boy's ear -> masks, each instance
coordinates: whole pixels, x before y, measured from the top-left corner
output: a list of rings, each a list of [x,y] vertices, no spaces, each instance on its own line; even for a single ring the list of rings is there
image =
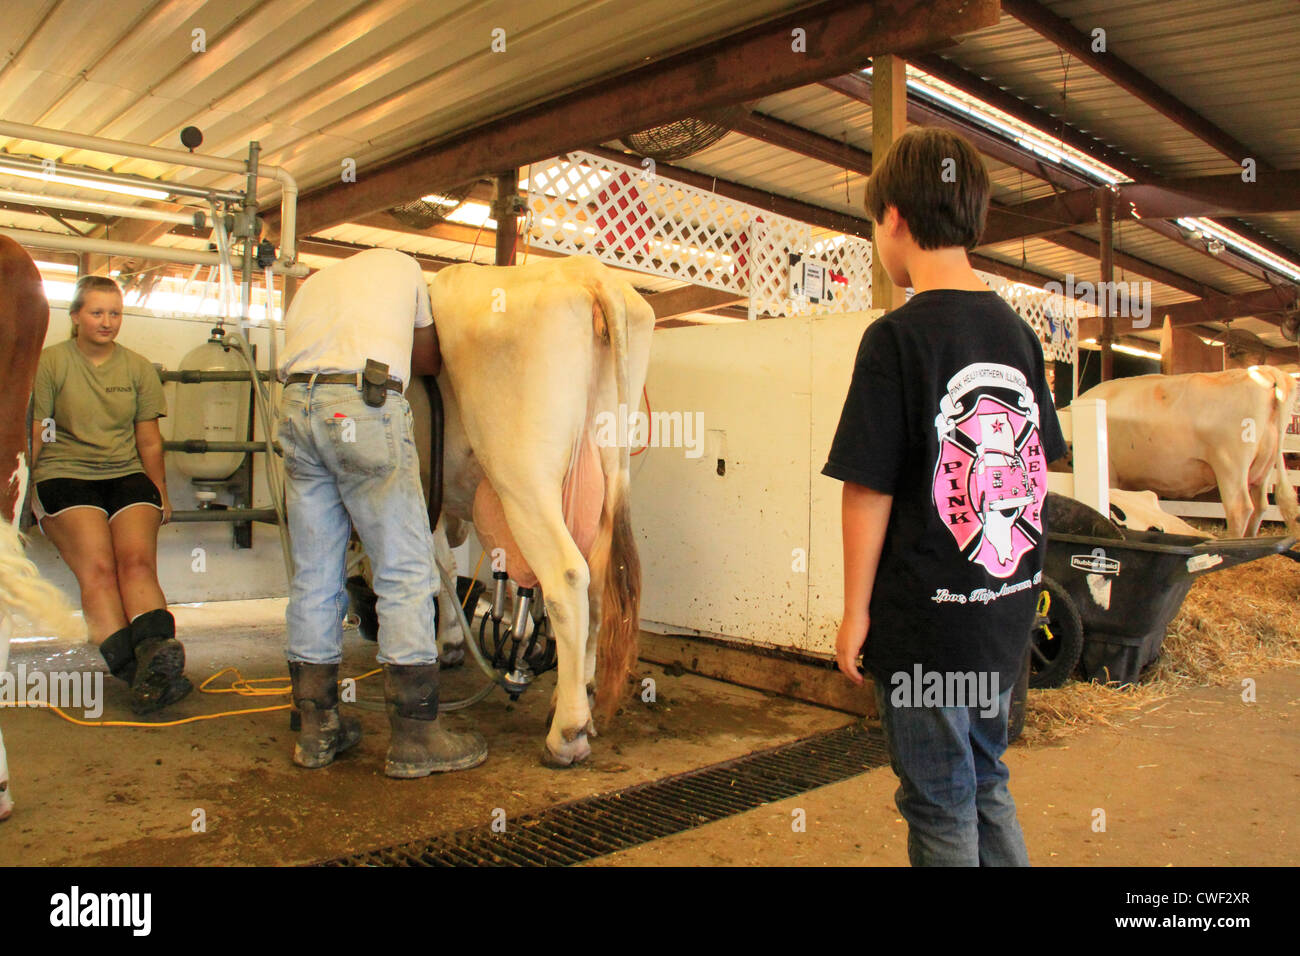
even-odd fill
[[[881,223],[881,227],[892,236],[895,236],[898,232],[900,224],[903,222],[896,206],[886,206],[884,212],[884,216]]]

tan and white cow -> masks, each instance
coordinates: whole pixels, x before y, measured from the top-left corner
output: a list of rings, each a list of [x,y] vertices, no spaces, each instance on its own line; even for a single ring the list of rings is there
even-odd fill
[[[25,556],[18,524],[27,486],[27,409],[39,356],[47,328],[49,311],[39,271],[24,249],[8,237],[0,236],[0,439],[0,675],[6,670],[13,621],[18,618],[65,633],[75,628],[68,605],[60,592],[38,576],[35,566]],[[0,822],[10,816],[13,808],[6,751],[0,734]]]
[[[1229,537],[1256,536],[1267,504],[1266,490],[1270,476],[1276,474],[1275,496],[1290,533],[1300,534],[1300,508],[1287,476],[1281,445],[1297,383],[1291,376],[1269,365],[1211,373],[1139,376],[1103,382],[1080,397],[1106,400],[1111,485],[1128,490],[1149,490],[1166,499],[1188,499],[1217,488],[1226,513]]]
[[[629,407],[635,412],[646,377],[655,315],[647,302],[627,283],[593,257],[580,256],[507,267],[456,265],[441,270],[430,285],[431,303],[444,364],[438,379],[445,415],[442,517],[434,542],[441,558],[449,555],[448,531],[457,540],[459,522],[475,523],[481,542],[505,549],[509,576],[518,582],[537,577],[557,643],[557,683],[554,713],[543,758],[555,765],[569,765],[588,756],[595,729],[587,692],[593,690],[600,720],[609,721],[627,693],[627,678],[636,660],[639,614],[640,569],[629,514],[629,448],[625,445],[597,447],[594,438],[601,416],[627,417]],[[442,629],[453,627],[450,615],[441,614]]]

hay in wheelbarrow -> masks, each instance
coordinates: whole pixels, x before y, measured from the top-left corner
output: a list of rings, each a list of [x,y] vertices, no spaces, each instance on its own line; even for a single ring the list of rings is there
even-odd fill
[[[1023,740],[1030,744],[1056,741],[1095,725],[1122,727],[1128,720],[1151,709],[1176,692],[1194,686],[1226,686],[1274,667],[1300,664],[1300,616],[1296,610],[1300,597],[1300,564],[1281,555],[1264,558],[1200,578],[1190,590],[1177,616],[1170,623],[1160,658],[1138,683],[1121,687],[1074,680],[1059,688],[1029,691]],[[1216,530],[1210,522],[1206,530]]]

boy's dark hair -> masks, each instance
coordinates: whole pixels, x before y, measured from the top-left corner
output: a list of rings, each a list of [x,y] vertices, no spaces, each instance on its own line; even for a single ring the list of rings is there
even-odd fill
[[[882,222],[887,206],[894,206],[907,225],[918,246],[924,250],[956,246],[973,249],[983,231],[989,202],[990,185],[987,173],[976,151],[966,139],[954,133],[932,128],[915,128],[907,131],[894,142],[882,158],[875,161],[866,189],[865,208],[876,223]]]

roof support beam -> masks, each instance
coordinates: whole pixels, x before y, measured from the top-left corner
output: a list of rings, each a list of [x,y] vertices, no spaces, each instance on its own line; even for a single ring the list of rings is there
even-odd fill
[[[1184,326],[1207,322],[1221,322],[1248,316],[1255,316],[1262,312],[1284,312],[1300,307],[1293,289],[1273,288],[1267,290],[1241,295],[1218,302],[1202,301],[1182,303],[1164,307],[1160,312],[1171,317],[1175,326]]]
[[[318,237],[301,237],[298,244],[300,251],[308,255],[328,257],[335,259],[344,259],[373,247],[355,243]],[[449,265],[459,264],[462,260],[458,260],[412,252],[405,252],[420,264],[423,269],[435,272]]]
[[[1047,113],[1019,100],[985,80],[937,57],[920,55],[915,61],[920,68],[1011,115],[1044,131],[1055,131],[1061,141],[1081,150],[1140,183],[1154,181],[1154,174],[1117,150],[1083,136]],[[1009,140],[946,113],[937,107],[912,98],[909,102],[909,120],[915,124],[952,129],[967,137],[981,153],[1047,181],[1060,188],[1072,189],[1095,185],[1078,174],[1046,164]],[[1174,224],[1157,219],[1140,219],[1139,224],[1175,242],[1269,284],[1285,283],[1290,281],[1255,262],[1228,250],[1212,255],[1203,243],[1191,240]],[[861,75],[854,74],[825,81],[823,85],[866,103],[870,102],[870,81]],[[1231,221],[1223,224],[1225,228],[1241,230],[1242,226]]]
[[[708,312],[747,301],[747,296],[699,286],[688,285],[683,287],[653,294],[646,297],[646,301],[653,307],[657,323],[697,312]]]
[[[1056,232],[1056,222],[1049,217],[1077,219],[1077,226],[1096,221],[1095,187],[1084,187],[1009,208],[991,202],[985,233],[979,245],[991,245],[1021,237],[1021,232],[1035,225],[1042,232]],[[869,176],[872,166],[872,153],[778,120],[763,117],[759,123],[736,129],[746,135]],[[1218,291],[1172,271],[1116,250],[1113,257],[1117,266],[1198,297],[1220,297]],[[1101,246],[1094,240],[1067,231],[1044,237],[1053,243],[1099,260]],[[1021,271],[1019,276],[1009,276],[1005,262],[973,255],[970,260],[982,269],[1020,281],[1040,284],[1054,277]],[[870,95],[871,83],[854,76],[845,76],[823,84],[857,98]],[[871,239],[870,224],[863,218],[850,223],[817,223],[839,231]],[[931,111],[909,100],[909,118],[931,126]],[[782,213],[806,222],[810,211],[825,213],[820,207],[807,206]],[[766,202],[729,193],[730,197],[767,209]],[[954,132],[968,133],[966,124],[951,122]],[[701,188],[713,189],[711,177],[703,177]],[[605,151],[612,159],[625,158],[619,154]],[[1082,182],[1082,177],[1073,177],[1063,182]],[[676,170],[671,178],[681,178]]]
[[[999,17],[998,0],[879,0],[869,3],[828,0],[737,34],[595,83],[574,92],[427,145],[371,170],[360,170],[356,183],[334,183],[301,196],[298,205],[299,234],[310,234],[382,209],[426,191],[488,176],[500,169],[527,165],[592,142],[601,142],[701,111],[728,106],[814,82],[855,69],[872,55],[934,46],[956,35],[995,24]],[[806,39],[806,52],[792,51],[791,31],[798,27]],[[276,210],[266,211],[268,221],[279,219]]]
[[[1002,7],[1005,11],[1196,137],[1239,164],[1246,158],[1258,155],[1234,137],[1198,113],[1110,51],[1099,53],[1092,50],[1092,37],[1076,29],[1070,21],[1059,16],[1035,0],[1003,0]],[[1267,165],[1257,159],[1257,166],[1262,169]]]
[[[1170,219],[1300,211],[1300,171],[1260,172],[1256,182],[1246,183],[1236,174],[1158,180],[1120,186],[1116,200],[1117,219]],[[1004,208],[1008,215],[1001,224],[990,223],[981,239],[981,245],[1037,236],[1088,224],[1093,221],[1093,189],[1084,187]]]

